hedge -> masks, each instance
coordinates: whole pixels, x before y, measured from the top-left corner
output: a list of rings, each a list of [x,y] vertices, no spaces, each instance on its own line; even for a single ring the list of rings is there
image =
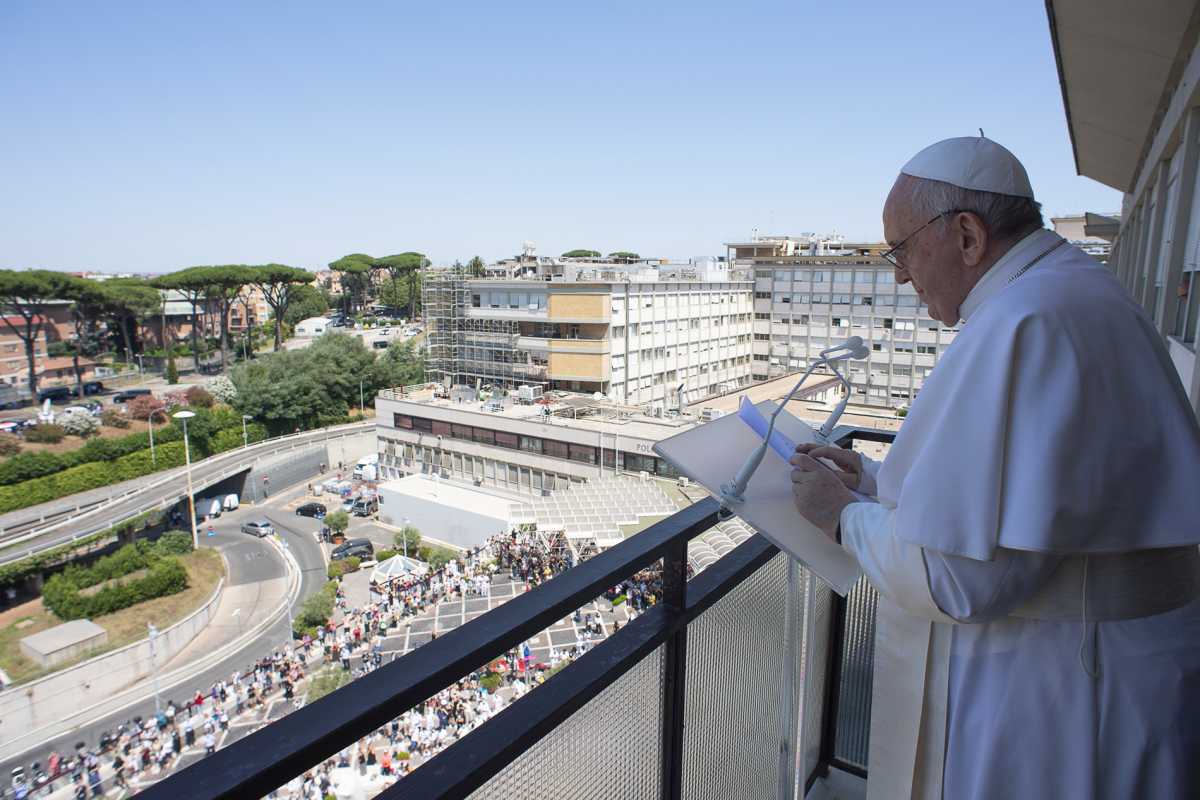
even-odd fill
[[[171,531],[164,534],[155,542],[143,540],[125,545],[111,555],[102,557],[91,565],[86,567],[75,564],[68,565],[56,579],[60,578],[74,584],[79,590],[127,575],[137,570],[150,567],[164,556],[184,554],[192,550],[190,535],[180,531]]]
[[[155,472],[185,465],[185,444],[181,441],[170,441],[161,445],[156,438],[156,445],[153,457],[149,449],[139,450],[109,461],[87,463],[41,477],[6,486],[0,486],[0,514],[85,491],[145,476]],[[235,429],[224,429],[215,434],[207,448],[210,453],[224,452],[243,445],[242,430],[240,425]],[[262,425],[247,425],[248,438],[253,442],[262,441],[267,435]]]
[[[181,592],[188,587],[187,573],[182,563],[175,557],[160,558],[151,565],[145,576],[133,581],[112,583],[89,595],[80,594],[80,588],[63,575],[53,576],[45,585],[42,596],[43,604],[62,620],[100,617],[148,600]]]
[[[355,572],[359,569],[361,561],[358,557],[351,556],[347,558],[331,562],[327,569],[327,575],[329,579],[336,579],[343,575]]]
[[[135,530],[146,521],[162,516],[160,511],[145,512],[115,525],[107,529],[72,542],[57,546],[20,560],[0,565],[0,586],[17,584],[59,563],[76,552],[105,539]]]
[[[308,635],[314,639],[318,638],[318,629],[324,627],[332,616],[338,584],[336,580],[331,580],[320,590],[306,599],[299,614],[293,619],[293,633],[296,639]]]

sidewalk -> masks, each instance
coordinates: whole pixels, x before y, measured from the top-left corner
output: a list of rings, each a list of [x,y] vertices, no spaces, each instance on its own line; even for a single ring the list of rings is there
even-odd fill
[[[262,582],[226,587],[219,602],[215,618],[201,632],[172,659],[159,667],[164,674],[191,664],[237,640],[276,612],[289,590],[289,577],[279,577]]]

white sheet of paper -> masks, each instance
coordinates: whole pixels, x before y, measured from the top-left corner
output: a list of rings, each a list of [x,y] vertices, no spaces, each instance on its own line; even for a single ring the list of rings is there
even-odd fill
[[[847,593],[862,573],[855,559],[799,514],[793,502],[790,464],[775,450],[769,449],[744,492],[745,502],[730,509],[773,543],[796,558],[842,595]],[[653,449],[690,479],[700,484],[720,500],[720,485],[727,483],[762,439],[738,414],[730,414],[657,443]],[[814,442],[818,439],[810,426],[785,411],[778,418],[775,430],[794,443]],[[757,410],[767,418],[777,406],[769,400],[756,404]]]

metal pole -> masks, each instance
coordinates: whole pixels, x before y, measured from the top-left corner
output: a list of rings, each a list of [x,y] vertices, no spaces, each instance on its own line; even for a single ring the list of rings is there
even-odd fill
[[[360,415],[365,415],[365,410],[363,390],[363,380],[360,376]]]
[[[247,432],[246,419],[243,414],[242,421],[243,433],[244,445],[244,449],[248,449],[248,436]]]
[[[403,544],[404,556],[407,560],[408,557],[407,542],[408,538],[407,529],[409,526],[409,520],[406,516],[404,519],[403,538]],[[407,568],[407,561],[406,562],[406,570]]]
[[[155,699],[156,715],[161,713],[161,705],[158,681],[158,667],[155,656],[155,642],[158,632],[154,624],[147,622],[148,630],[152,672],[153,691]]]
[[[155,468],[157,464],[156,459],[153,430],[153,417],[155,412],[153,411],[148,415],[149,436],[150,446],[152,457],[152,464]]]
[[[187,433],[187,424],[186,417],[183,421],[185,448],[185,454],[189,508],[193,541],[193,548],[198,550],[198,535],[196,523],[196,517],[190,459],[190,445]]]

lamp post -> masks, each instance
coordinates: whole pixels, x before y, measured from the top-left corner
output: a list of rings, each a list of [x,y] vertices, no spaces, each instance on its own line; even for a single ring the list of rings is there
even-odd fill
[[[183,425],[183,436],[185,443],[185,456],[190,519],[193,542],[193,550],[198,549],[198,535],[197,531],[190,458],[190,445],[187,434],[187,420],[195,416],[193,411],[183,410],[171,415],[176,419],[181,420]]]
[[[405,517],[403,520],[404,526],[402,530],[404,555],[406,562],[406,570],[407,568],[407,564],[408,552],[407,548],[408,534],[408,528],[410,523],[409,518]]]
[[[363,390],[363,379],[364,378],[360,377],[360,415],[365,415],[364,395]]]
[[[242,415],[243,438],[244,440],[244,449],[248,449],[248,442],[247,421],[253,419],[253,417],[249,415]]]
[[[156,457],[153,432],[153,418],[155,414],[162,413],[165,419],[167,412],[163,409],[153,409],[148,416],[147,421],[148,422],[150,447],[152,456],[152,464],[155,468],[157,464]]]
[[[161,705],[158,682],[158,667],[155,656],[155,642],[159,632],[153,623],[147,622],[151,661],[153,687],[155,699],[156,715],[161,713]]]

